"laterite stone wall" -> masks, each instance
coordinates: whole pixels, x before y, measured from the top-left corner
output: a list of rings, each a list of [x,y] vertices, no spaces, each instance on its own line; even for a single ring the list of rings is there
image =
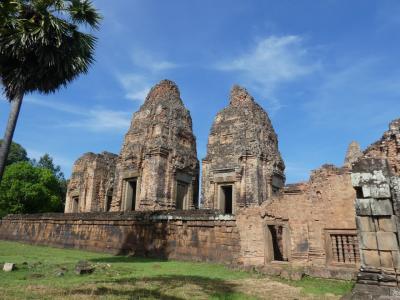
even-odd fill
[[[169,213],[165,212],[96,213],[58,214],[10,215],[0,220],[0,239],[20,241],[40,245],[46,245],[65,248],[72,248],[119,254],[128,254],[152,257],[186,260],[219,262],[224,263],[233,263],[237,261],[240,251],[239,234],[234,217],[221,215],[213,211],[178,211]]]

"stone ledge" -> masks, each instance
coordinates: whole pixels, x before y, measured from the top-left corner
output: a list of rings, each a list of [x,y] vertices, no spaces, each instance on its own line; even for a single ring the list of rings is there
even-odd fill
[[[194,221],[235,221],[235,216],[231,215],[225,215],[218,211],[214,210],[178,210],[176,211],[143,211],[121,212],[98,212],[76,213],[51,213],[29,214],[22,214],[8,215],[3,218],[2,221],[35,220],[76,221],[82,220],[87,221],[92,221],[94,220],[99,221],[122,220],[126,221],[135,220],[162,220],[171,221],[175,220]]]

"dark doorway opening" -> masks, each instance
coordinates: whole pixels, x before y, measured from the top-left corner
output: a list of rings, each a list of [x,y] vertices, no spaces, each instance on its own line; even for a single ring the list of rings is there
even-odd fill
[[[134,211],[136,207],[136,203],[137,185],[137,180],[135,179],[131,179],[127,180],[126,200],[125,204],[126,202],[125,210],[127,211],[131,210]]]
[[[76,213],[77,212],[79,211],[79,197],[73,197],[72,200],[72,212]]]
[[[110,189],[107,194],[106,201],[106,212],[109,212],[111,209],[112,197],[113,193],[113,189]]]
[[[232,214],[233,212],[233,190],[232,185],[228,185],[226,186],[221,186],[222,191],[222,207],[225,214]]]
[[[273,260],[278,261],[287,261],[287,259],[284,255],[283,242],[283,227],[279,225],[268,225],[268,228],[270,232],[272,240],[273,252]]]
[[[185,182],[178,181],[177,184],[176,204],[176,209],[183,210],[181,209],[186,209],[187,204],[186,201],[188,189],[188,184],[184,183]]]

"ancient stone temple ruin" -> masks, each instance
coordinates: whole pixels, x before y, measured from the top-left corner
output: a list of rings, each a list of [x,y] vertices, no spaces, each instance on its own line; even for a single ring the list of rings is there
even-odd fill
[[[217,114],[210,132],[207,148],[207,154],[202,163],[202,204],[197,208],[199,165],[196,154],[196,141],[193,134],[190,114],[183,104],[177,87],[172,81],[164,80],[151,89],[144,103],[135,114],[119,155],[104,152],[100,154],[87,153],[76,161],[68,187],[65,214],[10,215],[0,220],[0,239],[17,240],[57,246],[80,248],[117,253],[129,253],[166,258],[220,262],[294,279],[298,279],[305,274],[312,276],[358,280],[358,292],[362,294],[372,285],[387,294],[400,293],[399,277],[400,259],[399,237],[400,135],[400,119],[393,121],[381,139],[362,151],[356,141],[350,144],[342,167],[326,164],[313,171],[308,181],[285,185],[284,164],[278,149],[278,139],[267,113],[258,105],[245,89],[237,86],[232,87],[229,105]]]
[[[117,159],[117,155],[107,152],[103,152],[100,154],[86,153],[75,162],[70,180],[69,181],[66,199],[65,210],[66,213],[79,212],[94,212],[109,211],[111,207],[111,203],[114,183],[114,176]]]
[[[179,90],[176,84],[168,80],[163,80],[151,89],[143,105],[134,115],[131,125],[125,138],[116,168],[114,190],[112,206],[112,211],[148,210],[167,209],[191,209],[197,207],[199,166],[196,149],[196,141],[192,131],[192,121],[189,111],[185,108],[181,99]]]
[[[247,90],[238,86],[234,86],[231,91],[229,105],[217,114],[210,132],[207,148],[207,155],[202,162],[202,208],[217,209],[225,213],[234,213],[237,208],[260,204],[269,199],[284,186],[285,179],[284,172],[284,164],[279,152],[277,136],[267,114],[261,106],[257,104]]]

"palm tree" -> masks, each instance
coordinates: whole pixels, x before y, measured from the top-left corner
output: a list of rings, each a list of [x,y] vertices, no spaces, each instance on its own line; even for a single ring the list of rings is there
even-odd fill
[[[90,65],[94,62],[94,50],[96,39],[93,35],[81,31],[82,28],[97,29],[102,18],[89,0],[0,0],[0,78],[6,98],[12,104],[2,146],[0,150],[0,182],[5,168],[5,163],[15,129],[19,113],[24,95],[35,91],[46,94],[54,92],[67,84],[83,73],[87,73]]]

